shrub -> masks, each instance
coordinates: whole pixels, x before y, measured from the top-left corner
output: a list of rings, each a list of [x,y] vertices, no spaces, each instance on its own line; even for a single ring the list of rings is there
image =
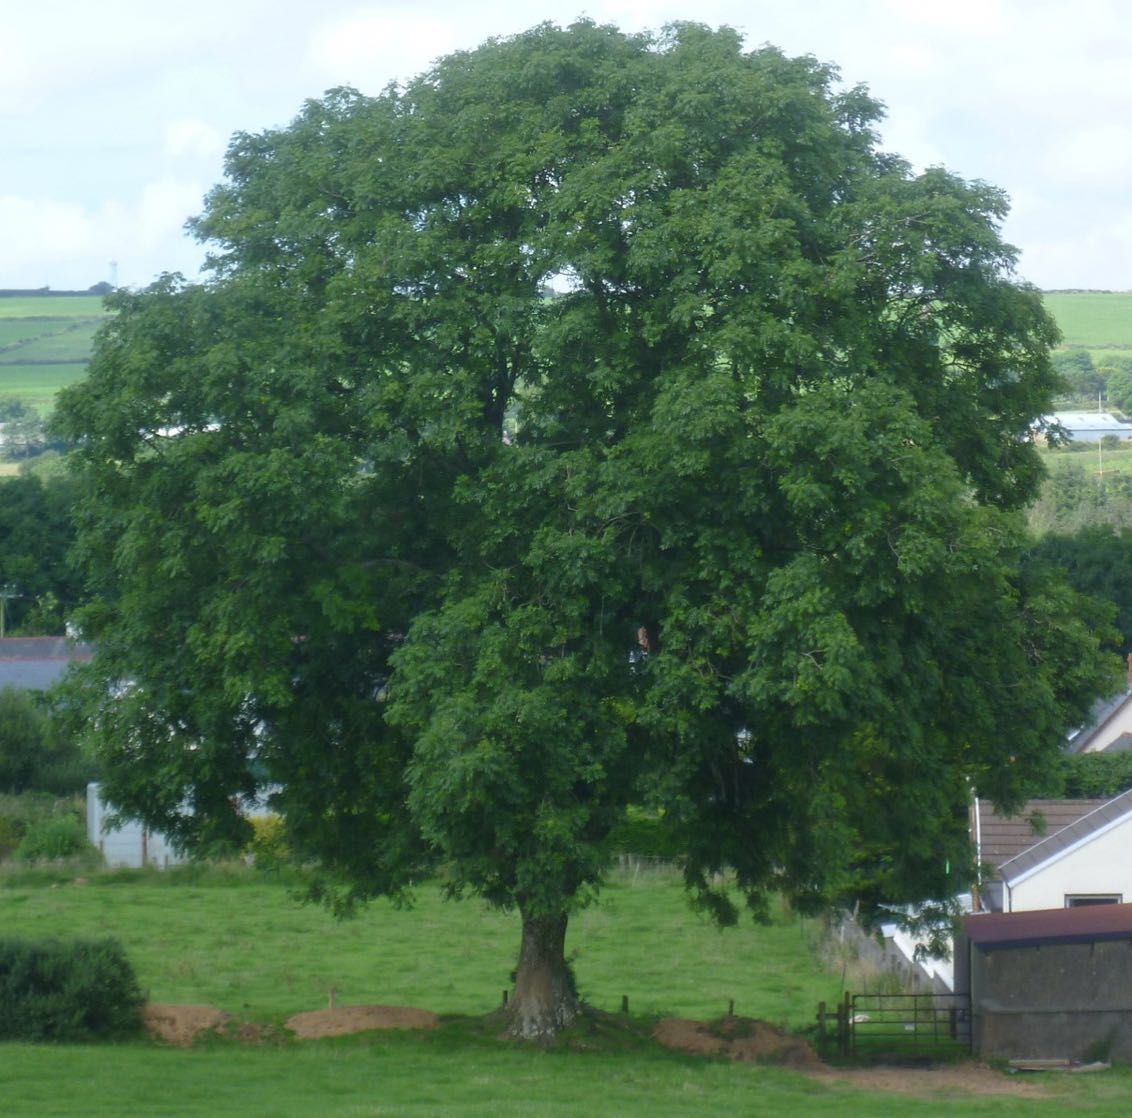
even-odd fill
[[[83,824],[75,815],[61,814],[35,821],[28,827],[15,852],[16,858],[22,861],[51,860],[72,857],[94,850],[87,838]]]
[[[254,864],[259,868],[267,870],[277,870],[288,863],[290,856],[284,820],[274,813],[250,817],[250,821],[254,829],[253,837],[245,850],[254,857]]]
[[[43,1041],[80,1041],[128,1036],[140,1030],[142,997],[134,971],[119,943],[115,939],[87,940],[42,940],[0,939],[0,1040]]]

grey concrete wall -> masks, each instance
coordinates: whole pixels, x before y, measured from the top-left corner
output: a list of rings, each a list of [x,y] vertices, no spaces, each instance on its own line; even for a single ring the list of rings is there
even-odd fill
[[[1103,1058],[1132,1063],[1132,940],[1077,944],[1013,947],[984,952],[975,948],[971,958],[972,1005],[975,1049],[982,1058]]]

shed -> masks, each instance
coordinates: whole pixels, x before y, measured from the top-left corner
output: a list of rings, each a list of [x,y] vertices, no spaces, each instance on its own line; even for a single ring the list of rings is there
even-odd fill
[[[956,965],[971,995],[972,1033],[975,1052],[983,1059],[1027,1058],[1113,1059],[1132,1062],[1132,903],[1022,912],[974,914],[963,919],[964,933],[956,945]]]
[[[1107,435],[1112,435],[1121,440],[1132,439],[1132,425],[1107,412],[1093,412],[1068,411],[1042,416],[1042,428],[1055,423],[1068,432],[1075,442],[1098,442]]]

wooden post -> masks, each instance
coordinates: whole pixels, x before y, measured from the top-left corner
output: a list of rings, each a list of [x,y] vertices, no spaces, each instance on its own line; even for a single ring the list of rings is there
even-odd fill
[[[505,1009],[508,1003],[509,992],[506,988],[502,990],[502,1005]]]
[[[627,995],[623,995],[621,1002],[621,1011],[624,1015],[629,1013],[629,999]]]

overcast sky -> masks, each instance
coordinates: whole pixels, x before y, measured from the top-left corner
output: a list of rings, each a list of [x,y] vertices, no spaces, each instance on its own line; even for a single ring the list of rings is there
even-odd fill
[[[543,0],[419,0],[391,3],[362,0],[151,0],[42,0],[0,6],[0,287],[83,288],[112,277],[111,260],[120,284],[140,287],[165,270],[195,275],[203,252],[181,229],[222,173],[223,152],[232,133],[286,125],[306,100],[340,84],[376,94],[391,80],[410,77],[444,54],[545,21],[568,23],[580,14],[634,31],[688,19],[740,29],[752,48],[764,43],[838,64],[846,84],[864,83],[888,108],[883,144],[921,167],[940,163],[966,178],[985,179],[1007,190],[1014,205],[1004,235],[1021,250],[1019,274],[1042,288],[1132,288],[1132,4],[1117,0],[591,0],[573,9]]]

